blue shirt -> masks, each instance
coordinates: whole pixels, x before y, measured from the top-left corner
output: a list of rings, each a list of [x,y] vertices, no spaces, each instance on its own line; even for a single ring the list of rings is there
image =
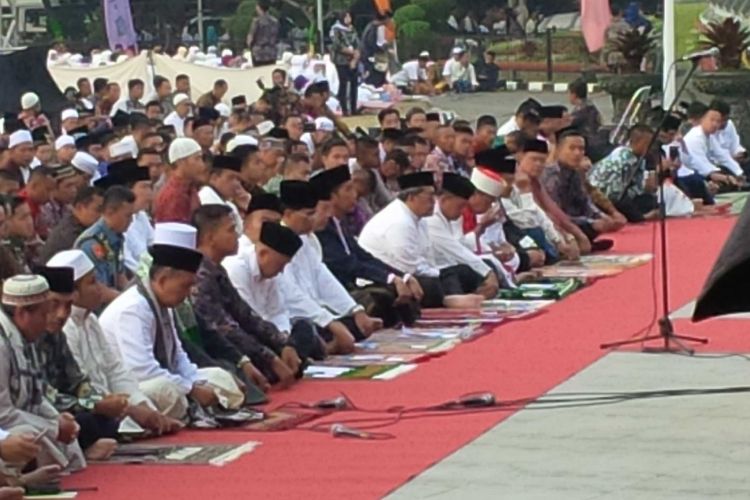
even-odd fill
[[[118,289],[118,276],[123,272],[123,258],[124,236],[115,232],[107,226],[103,219],[99,219],[96,223],[82,233],[76,241],[75,248],[81,249],[93,262],[95,267],[94,271],[97,281],[111,288]]]

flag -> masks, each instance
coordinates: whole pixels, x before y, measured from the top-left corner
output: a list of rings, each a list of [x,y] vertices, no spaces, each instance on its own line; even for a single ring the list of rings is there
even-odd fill
[[[581,29],[589,52],[595,52],[600,50],[604,47],[606,39],[606,31],[611,22],[611,12],[609,0],[581,0]]]
[[[105,20],[106,32],[109,44],[111,50],[115,50],[118,46],[123,50],[130,48],[137,49],[137,38],[133,23],[131,11],[130,0],[102,0]]]

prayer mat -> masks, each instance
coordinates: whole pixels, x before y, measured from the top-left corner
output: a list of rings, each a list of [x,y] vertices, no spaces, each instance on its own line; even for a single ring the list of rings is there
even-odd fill
[[[337,378],[346,379],[377,380],[390,380],[413,370],[418,366],[415,364],[398,364],[396,365],[371,365],[359,367],[349,367],[314,365],[310,365],[305,371],[304,378],[313,379],[333,379]]]
[[[619,274],[625,270],[637,267],[647,263],[653,258],[653,254],[647,253],[641,254],[601,254],[584,256],[578,261],[564,261],[552,266],[542,268],[542,275],[547,278],[597,278],[613,276]]]
[[[730,206],[729,213],[735,215],[739,214],[743,210],[748,198],[748,192],[736,192],[734,193],[726,193],[720,194],[715,197],[717,204],[721,204],[728,203]]]
[[[205,465],[222,466],[235,460],[245,454],[252,452],[261,443],[256,441],[249,441],[241,445],[233,444],[131,444],[119,445],[112,457],[107,460],[93,463],[106,464],[171,465]]]
[[[77,492],[73,491],[62,491],[58,493],[42,493],[38,494],[34,493],[26,493],[23,497],[24,499],[37,500],[59,500],[72,499],[77,497]]]
[[[252,423],[240,428],[247,431],[267,432],[282,431],[292,429],[321,417],[329,414],[331,412],[302,408],[296,408],[282,407],[267,413],[264,420]]]
[[[431,358],[430,353],[406,354],[394,354],[366,353],[364,354],[358,354],[338,355],[328,356],[325,360],[314,362],[318,366],[349,367],[356,368],[378,365],[387,366],[393,366],[408,363],[417,363]]]
[[[514,299],[527,300],[541,300],[545,299],[558,300],[563,298],[576,291],[584,286],[584,281],[578,278],[548,278],[532,282],[524,283],[513,289],[501,289],[498,295],[500,298],[514,300]]]

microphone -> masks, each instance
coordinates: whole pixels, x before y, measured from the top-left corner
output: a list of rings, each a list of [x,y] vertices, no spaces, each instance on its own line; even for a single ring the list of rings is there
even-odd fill
[[[679,61],[695,61],[705,57],[717,57],[720,53],[720,49],[717,47],[711,47],[711,48],[701,51],[686,54],[679,59]]]

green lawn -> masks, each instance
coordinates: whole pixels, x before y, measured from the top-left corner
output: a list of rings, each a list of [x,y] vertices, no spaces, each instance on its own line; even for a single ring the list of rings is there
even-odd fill
[[[707,2],[703,1],[679,1],[675,3],[675,25],[676,47],[676,57],[680,57],[694,48],[693,46],[698,38],[695,32],[695,26],[701,12],[705,10],[707,6]]]

